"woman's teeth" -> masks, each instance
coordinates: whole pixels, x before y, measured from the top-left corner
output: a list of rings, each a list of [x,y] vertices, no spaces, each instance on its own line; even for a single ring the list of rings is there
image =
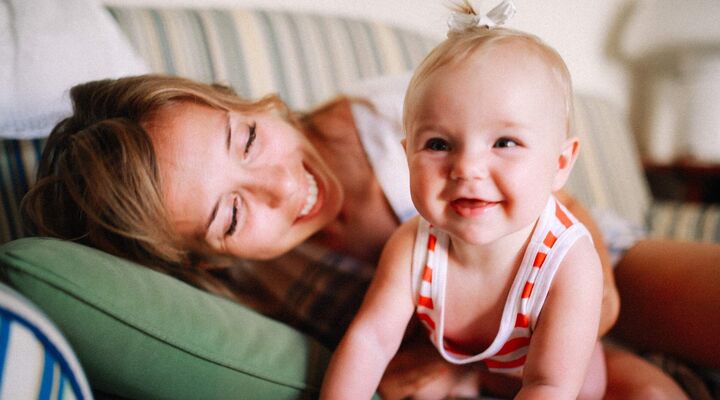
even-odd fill
[[[305,201],[305,205],[298,216],[302,217],[310,212],[317,201],[318,195],[318,188],[317,183],[313,175],[307,172],[304,173],[306,177],[308,185],[308,192]]]

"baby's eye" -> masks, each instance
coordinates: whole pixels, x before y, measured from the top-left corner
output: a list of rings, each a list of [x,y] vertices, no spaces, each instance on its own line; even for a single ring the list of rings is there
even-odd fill
[[[519,146],[519,144],[516,140],[509,138],[499,138],[495,143],[493,147],[498,148],[509,148]]]
[[[446,140],[439,138],[432,138],[427,140],[425,144],[424,148],[433,151],[446,151],[450,150],[450,144]]]

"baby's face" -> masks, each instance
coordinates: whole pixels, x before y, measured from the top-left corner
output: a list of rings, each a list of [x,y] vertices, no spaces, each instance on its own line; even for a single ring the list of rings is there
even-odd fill
[[[407,135],[406,149],[409,167],[413,202],[422,216],[455,238],[474,244],[488,243],[515,232],[531,229],[546,203],[551,192],[560,188],[564,182],[563,174],[557,174],[572,158],[564,159],[563,155],[572,154],[577,144],[576,139],[566,140],[567,112],[563,88],[543,60],[536,56],[523,54],[524,50],[513,44],[502,44],[479,52],[460,62],[441,67],[421,82],[408,102]]]

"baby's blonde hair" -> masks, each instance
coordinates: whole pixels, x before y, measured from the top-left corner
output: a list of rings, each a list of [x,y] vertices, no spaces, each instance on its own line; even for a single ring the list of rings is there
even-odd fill
[[[473,26],[460,30],[452,30],[448,33],[448,37],[430,52],[415,70],[407,90],[404,101],[403,124],[406,131],[409,125],[409,104],[420,84],[426,80],[433,72],[446,65],[461,62],[491,47],[509,44],[520,44],[527,51],[543,60],[552,73],[563,92],[567,117],[566,135],[570,136],[574,130],[573,117],[574,111],[572,81],[569,71],[564,61],[557,51],[536,36],[522,31],[500,27]],[[456,6],[455,11],[475,15],[475,10],[465,1],[463,4]]]

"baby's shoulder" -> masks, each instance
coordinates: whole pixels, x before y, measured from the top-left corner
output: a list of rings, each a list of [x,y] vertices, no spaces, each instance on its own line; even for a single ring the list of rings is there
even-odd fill
[[[392,234],[386,244],[383,251],[384,256],[392,255],[393,257],[406,256],[410,256],[413,250],[416,234],[420,221],[419,217],[413,217],[402,223]]]
[[[411,252],[418,233],[418,230],[421,223],[421,217],[416,216],[407,220],[401,224],[391,237],[391,241],[387,242],[395,241],[403,246],[406,250]]]
[[[573,282],[577,280],[576,277],[581,276],[585,279],[596,280],[602,283],[602,266],[599,256],[591,238],[586,235],[582,235],[575,240],[567,251],[560,264],[555,281],[560,282]]]

